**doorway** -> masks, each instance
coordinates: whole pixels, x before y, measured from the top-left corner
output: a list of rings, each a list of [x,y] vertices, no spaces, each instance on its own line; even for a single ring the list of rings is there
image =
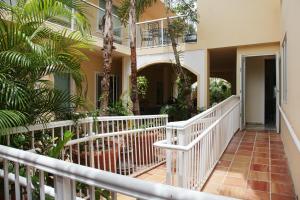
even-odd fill
[[[242,89],[241,93],[242,99],[242,124],[243,128],[259,130],[276,130],[277,126],[276,115],[278,113],[276,103],[278,96],[276,92],[277,69],[276,68],[277,64],[275,54],[270,56],[255,56],[243,57],[243,64],[241,72],[242,82]]]
[[[266,59],[265,62],[265,110],[265,127],[267,127],[273,129],[276,127],[276,92],[275,94],[276,88],[276,60],[274,59]]]

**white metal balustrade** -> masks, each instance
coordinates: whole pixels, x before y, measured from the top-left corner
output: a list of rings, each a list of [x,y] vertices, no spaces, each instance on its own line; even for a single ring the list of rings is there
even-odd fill
[[[137,46],[138,48],[157,47],[169,45],[171,44],[171,41],[168,32],[168,27],[167,18],[160,18],[162,19],[158,19],[140,22],[137,23]],[[184,23],[186,23],[188,28],[185,32],[182,37],[177,38],[177,43],[193,43],[197,42],[197,24],[195,23],[190,22],[186,20],[181,16],[173,16],[169,18],[171,22],[175,20],[182,19],[184,20]]]
[[[221,103],[194,117],[186,121],[171,123],[167,124],[167,140],[155,142],[154,146],[167,150],[167,162],[167,183],[173,185],[185,188],[198,190],[202,187],[208,177],[224,151],[234,134],[238,131],[240,123],[240,101],[238,96],[232,96]]]
[[[166,126],[168,119],[168,115],[149,115],[145,116],[127,116],[86,118],[75,121],[62,121],[17,128],[12,129],[5,137],[6,145],[15,146],[24,150],[39,151],[48,148],[47,142],[41,143],[40,141],[49,141],[54,144],[63,139],[65,131],[71,131],[74,135],[70,141],[65,146],[62,152],[61,158],[67,161],[119,174],[126,175],[135,176],[159,165],[165,162],[165,152],[161,149],[154,148],[153,144],[158,141],[166,139]],[[15,145],[15,141],[21,138],[26,138],[22,144]]]
[[[14,199],[39,199],[43,200],[51,196],[58,200],[62,200],[81,199],[81,193],[79,188],[84,186],[87,187],[87,196],[83,199],[100,199],[100,195],[99,191],[106,191],[106,196],[112,199],[118,199],[120,193],[121,194],[138,199],[173,199],[178,200],[195,199],[199,200],[204,199],[216,200],[228,198],[209,194],[187,190],[166,185],[153,183],[140,180],[126,176],[111,173],[100,170],[71,163],[24,151],[5,146],[0,145],[0,149],[1,169],[0,174],[3,178],[4,186],[4,191],[0,196],[3,195],[5,200]]]

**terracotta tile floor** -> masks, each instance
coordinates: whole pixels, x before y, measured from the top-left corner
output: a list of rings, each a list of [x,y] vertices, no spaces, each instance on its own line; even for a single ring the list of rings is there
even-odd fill
[[[158,183],[160,183],[164,184],[166,179],[166,166],[167,165],[163,164],[159,166],[136,177],[136,178],[147,181]],[[120,194],[118,194],[117,199],[120,200],[134,200],[135,198],[130,197]]]
[[[257,199],[278,200],[295,199],[293,186],[289,172],[282,142],[279,134],[266,131],[264,132],[246,131],[244,132],[239,132],[234,136],[213,172],[203,188],[202,191],[206,192],[243,199],[249,199],[253,200]]]

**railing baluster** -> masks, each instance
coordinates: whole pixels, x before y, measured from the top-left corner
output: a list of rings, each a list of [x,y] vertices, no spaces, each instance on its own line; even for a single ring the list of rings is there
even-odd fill
[[[14,165],[15,163],[15,196],[16,200],[20,200],[20,189],[19,174],[19,163],[15,162]]]
[[[72,191],[73,189],[71,185],[71,179],[56,175],[55,177],[54,175],[54,180],[55,198],[57,200],[72,200],[72,196],[73,192]]]
[[[27,192],[27,200],[31,200],[32,198],[32,186],[31,173],[31,169],[28,165],[26,168],[27,187],[26,186]]]
[[[39,188],[40,196],[40,200],[44,200],[45,198],[45,190],[44,181],[45,183],[44,179],[45,181],[44,175],[44,171],[41,171],[40,169],[39,174]]]
[[[3,165],[4,171],[4,194],[5,200],[9,200],[9,186],[8,171],[8,160],[4,159]]]

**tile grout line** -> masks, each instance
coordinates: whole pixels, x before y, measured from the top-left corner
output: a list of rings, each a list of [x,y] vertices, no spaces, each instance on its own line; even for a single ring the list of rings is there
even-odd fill
[[[246,179],[246,188],[245,188],[247,192],[248,185],[248,181],[251,170],[251,167],[253,158],[255,145],[257,136],[257,131],[255,131],[255,136],[253,145],[251,157],[249,166],[248,171],[248,173]]]
[[[222,180],[220,185],[224,185],[226,177],[228,176],[229,171],[236,156],[236,154],[244,137],[245,136],[245,132],[247,131],[243,131],[243,135],[240,140],[237,148],[235,152],[234,151],[234,155],[228,168],[223,179],[224,180]]]
[[[270,132],[268,132],[269,135],[268,139],[269,137],[269,196],[270,200],[272,200],[272,194],[271,196],[272,192],[272,188],[271,175],[271,164],[272,166],[271,159],[271,143]]]

